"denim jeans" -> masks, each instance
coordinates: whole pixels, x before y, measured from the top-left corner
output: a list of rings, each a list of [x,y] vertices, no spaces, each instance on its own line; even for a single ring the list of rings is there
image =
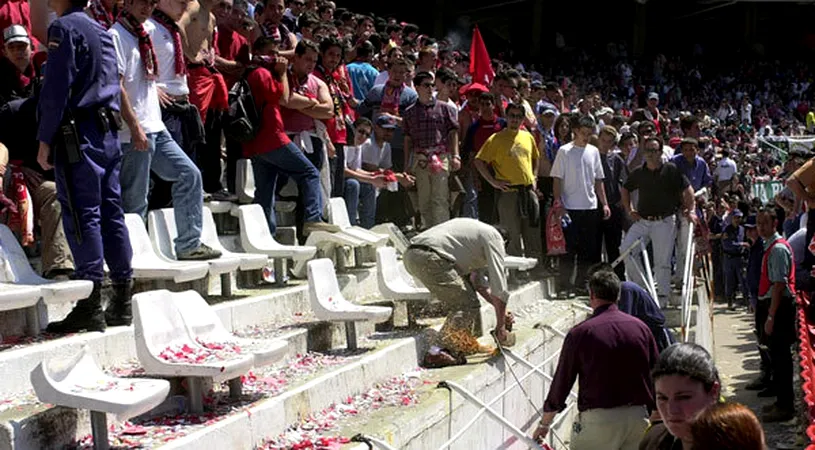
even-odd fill
[[[464,200],[462,207],[461,216],[474,219],[479,219],[478,198],[478,193],[475,185],[476,177],[480,176],[474,167],[469,167],[464,170],[464,176],[462,180],[464,188]]]
[[[160,132],[147,134],[148,146],[147,151],[138,151],[132,148],[132,143],[122,143],[123,156],[121,173],[122,201],[125,212],[138,214],[144,219],[147,213],[150,170],[162,179],[172,183],[172,195],[178,236],[175,240],[176,253],[181,253],[199,248],[202,228],[202,217],[203,195],[201,173],[192,161],[175,142],[165,129]]]
[[[348,212],[349,219],[352,225],[359,225],[364,228],[369,229],[375,225],[376,207],[376,190],[372,184],[363,182],[353,178],[346,178],[344,182],[344,192],[343,194]],[[357,221],[357,211],[360,215]]]
[[[272,235],[276,233],[276,223],[274,207],[277,179],[280,174],[289,176],[297,182],[299,192],[303,202],[303,208],[304,222],[321,222],[322,201],[319,172],[295,144],[290,143],[277,149],[252,157],[252,164],[256,187],[255,196],[255,202],[263,207]]]

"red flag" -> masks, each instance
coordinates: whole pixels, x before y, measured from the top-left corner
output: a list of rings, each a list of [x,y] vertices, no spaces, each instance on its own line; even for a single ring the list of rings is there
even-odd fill
[[[491,60],[477,25],[474,28],[470,52],[470,62],[469,73],[471,74],[473,82],[483,84],[489,86],[496,75],[491,65]]]

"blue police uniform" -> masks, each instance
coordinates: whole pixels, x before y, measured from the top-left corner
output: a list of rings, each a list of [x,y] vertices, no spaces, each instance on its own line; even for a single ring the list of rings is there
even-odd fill
[[[745,232],[743,226],[735,226],[731,224],[725,228],[722,243],[724,258],[725,295],[728,300],[728,305],[731,306],[736,294],[737,290],[741,289],[743,296],[745,304],[750,297],[744,272],[744,256],[748,253],[746,248],[738,245],[745,242]]]
[[[119,176],[122,156],[115,117],[120,108],[119,80],[113,38],[79,7],[73,7],[52,23],[48,30],[48,56],[39,103],[39,121],[38,140],[50,145],[54,163],[58,197],[62,207],[65,233],[75,260],[76,278],[94,281],[95,287],[90,299],[94,304],[83,312],[98,315],[99,286],[104,278],[104,262],[107,261],[113,286],[130,283],[132,276],[131,260],[132,251],[122,209]],[[78,162],[69,162],[61,145],[63,133],[61,126],[70,115],[74,118],[80,156]],[[129,289],[121,293],[129,308]],[[76,309],[86,305],[78,303]],[[90,328],[99,328],[97,323]]]

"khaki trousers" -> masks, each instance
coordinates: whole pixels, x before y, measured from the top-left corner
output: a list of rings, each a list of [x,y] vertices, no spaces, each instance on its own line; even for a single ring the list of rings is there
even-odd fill
[[[447,313],[446,320],[439,334],[440,340],[430,343],[457,352],[463,352],[456,342],[445,340],[447,334],[444,330],[463,329],[475,337],[480,329],[480,302],[474,289],[457,271],[454,263],[427,249],[411,247],[402,255],[406,271],[423,283],[433,295],[444,303]]]
[[[512,192],[499,192],[497,205],[499,217],[499,222],[500,226],[506,229],[509,236],[509,240],[507,244],[507,254],[513,256],[524,256],[532,258],[541,258],[542,254],[542,246],[540,226],[534,227],[530,226],[529,219],[520,218],[518,202],[519,192],[514,191]]]
[[[415,183],[418,196],[418,208],[424,229],[427,229],[450,219],[449,166],[449,158],[447,154],[441,154],[439,157],[445,169],[437,173],[431,172],[426,155],[414,153],[413,173],[416,178]]]
[[[637,450],[648,425],[648,412],[644,406],[631,406],[606,409],[594,409],[580,412],[573,426],[570,445],[570,450]]]
[[[41,252],[43,273],[53,270],[65,269],[70,270],[75,269],[71,251],[66,238],[63,227],[61,206],[57,199],[55,181],[45,181],[36,188],[30,188],[35,214],[39,221],[41,230]]]

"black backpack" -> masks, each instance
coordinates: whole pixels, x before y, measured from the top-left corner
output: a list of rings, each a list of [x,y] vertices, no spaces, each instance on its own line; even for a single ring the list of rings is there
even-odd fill
[[[226,136],[238,142],[243,143],[252,141],[256,136],[260,130],[261,122],[262,108],[258,111],[248,80],[248,76],[256,68],[248,68],[240,80],[235,83],[230,90],[228,96],[228,105],[229,107],[224,119],[223,129]]]

